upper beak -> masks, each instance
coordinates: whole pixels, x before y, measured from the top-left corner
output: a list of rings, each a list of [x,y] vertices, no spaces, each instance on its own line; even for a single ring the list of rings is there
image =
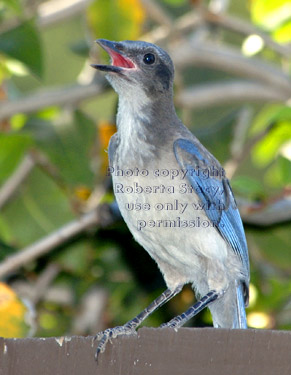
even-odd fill
[[[120,42],[115,42],[104,39],[97,39],[96,42],[110,55],[111,59],[111,65],[90,64],[93,68],[104,71],[120,73],[122,70],[135,68],[135,65],[130,58],[127,57],[124,52],[124,45]]]

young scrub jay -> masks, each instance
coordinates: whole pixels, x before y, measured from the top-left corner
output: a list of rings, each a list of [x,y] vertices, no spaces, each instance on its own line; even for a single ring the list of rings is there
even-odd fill
[[[91,65],[96,69],[106,72],[106,77],[119,96],[117,119],[117,131],[110,140],[109,149],[110,172],[112,176],[115,195],[121,213],[133,236],[147,251],[156,262],[164,277],[168,289],[137,316],[122,326],[111,328],[97,334],[99,343],[96,355],[104,351],[108,340],[119,335],[135,333],[136,328],[153,312],[182,290],[183,284],[190,283],[201,298],[197,303],[182,314],[165,323],[162,327],[180,327],[207,306],[212,314],[214,327],[233,328],[247,328],[245,309],[248,303],[249,277],[249,267],[248,250],[241,218],[229,183],[220,164],[214,157],[182,123],[176,114],[173,102],[173,89],[174,67],[171,59],[165,51],[156,45],[140,41],[128,41],[116,42],[100,39],[96,42],[108,52],[111,58],[111,65]]]

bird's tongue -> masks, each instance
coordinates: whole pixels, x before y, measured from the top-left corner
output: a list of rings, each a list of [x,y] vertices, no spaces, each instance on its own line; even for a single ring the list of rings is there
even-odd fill
[[[135,67],[131,60],[125,57],[113,50],[109,49],[107,49],[107,51],[110,55],[112,60],[112,65],[114,66],[128,68],[133,68]]]

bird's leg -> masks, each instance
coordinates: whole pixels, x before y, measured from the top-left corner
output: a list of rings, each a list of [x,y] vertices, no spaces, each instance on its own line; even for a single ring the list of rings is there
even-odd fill
[[[96,361],[100,352],[101,353],[104,352],[107,342],[111,340],[111,338],[116,338],[117,336],[127,334],[127,335],[135,333],[137,327],[152,313],[172,298],[182,290],[182,286],[178,286],[176,289],[172,290],[173,289],[168,289],[165,291],[157,298],[147,307],[139,314],[134,318],[122,326],[118,326],[113,328],[109,328],[104,331],[98,333],[94,338],[100,341],[95,355]]]
[[[185,312],[178,316],[174,318],[168,322],[161,325],[162,328],[166,327],[177,328],[178,328],[182,326],[189,320],[218,298],[222,297],[225,292],[225,290],[221,291],[212,290],[209,292],[196,303],[192,306]]]

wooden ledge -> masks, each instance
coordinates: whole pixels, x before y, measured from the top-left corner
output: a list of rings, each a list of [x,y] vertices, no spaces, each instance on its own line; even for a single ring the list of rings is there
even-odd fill
[[[177,331],[170,329],[141,328],[136,335],[119,337],[108,344],[105,352],[99,356],[98,365],[94,358],[97,342],[93,342],[93,337],[72,337],[50,338],[8,339],[0,338],[0,375],[7,375],[89,375],[93,374],[112,375],[193,375],[197,374],[210,375],[272,375],[276,374],[285,375],[291,375],[291,331],[252,330],[236,330],[205,328],[182,328]]]

